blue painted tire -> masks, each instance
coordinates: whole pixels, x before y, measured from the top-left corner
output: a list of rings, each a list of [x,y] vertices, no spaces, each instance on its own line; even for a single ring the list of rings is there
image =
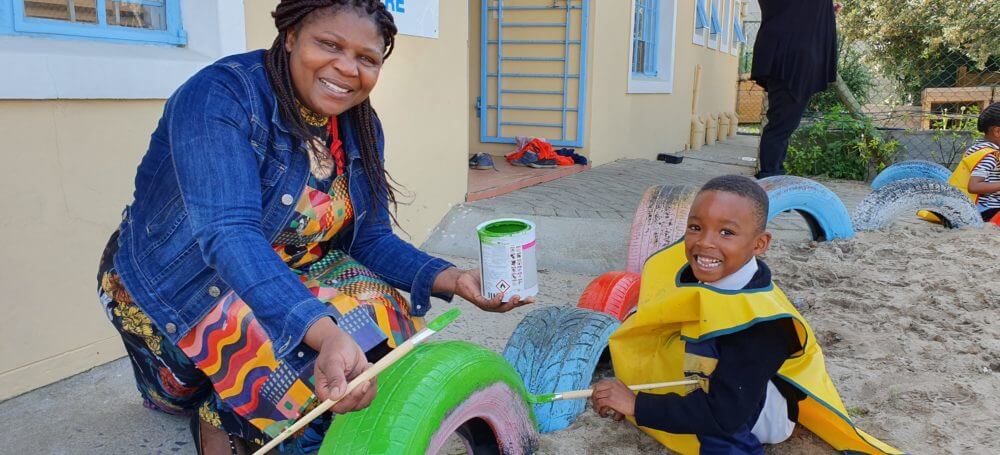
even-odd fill
[[[894,182],[874,191],[861,201],[855,210],[854,221],[854,228],[859,231],[870,231],[881,230],[889,227],[893,219],[903,214],[911,215],[918,210],[926,210],[937,216],[946,228],[978,227],[983,223],[978,210],[968,197],[960,190],[945,182],[931,179],[914,178]]]
[[[817,241],[832,240],[838,238],[846,239],[854,236],[851,218],[841,199],[834,193],[818,182],[805,178],[793,176],[773,176],[757,181],[769,196],[769,221],[782,212],[795,211],[802,215],[810,227],[812,238]]]
[[[891,165],[878,174],[871,184],[871,188],[876,190],[896,181],[912,178],[926,178],[946,182],[950,179],[951,171],[947,168],[937,163],[923,160],[908,160]]]
[[[597,365],[608,344],[608,339],[621,323],[616,318],[604,313],[573,307],[546,307],[529,312],[515,330],[504,349],[504,357],[520,375],[529,393],[542,394],[584,389],[590,386]],[[586,400],[578,399],[533,405],[539,431],[545,433],[567,428],[585,410]]]

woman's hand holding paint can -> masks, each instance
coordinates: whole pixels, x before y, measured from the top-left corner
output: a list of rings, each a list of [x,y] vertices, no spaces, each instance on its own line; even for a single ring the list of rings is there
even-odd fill
[[[456,268],[450,268],[441,272],[435,280],[434,287],[435,292],[450,292],[470,302],[485,311],[503,313],[524,305],[534,303],[534,297],[528,297],[523,299],[518,295],[513,295],[504,303],[504,293],[499,293],[487,299],[482,293],[481,274],[479,269],[469,270],[460,270]]]

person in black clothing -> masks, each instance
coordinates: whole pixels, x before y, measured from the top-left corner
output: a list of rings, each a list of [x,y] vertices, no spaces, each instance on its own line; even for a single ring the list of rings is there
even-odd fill
[[[829,84],[837,79],[837,40],[834,15],[840,8],[840,3],[831,4],[830,0],[759,0],[762,16],[761,25],[754,45],[751,78],[764,88],[768,96],[767,121],[761,134],[757,179],[785,174],[784,163],[790,136],[798,126],[812,94],[825,90]]]
[[[763,454],[762,443],[778,443],[789,437],[798,414],[798,402],[806,396],[776,375],[784,362],[802,349],[792,318],[783,318],[753,324],[748,328],[700,342],[686,342],[684,369],[685,377],[705,379],[707,387],[697,387],[687,395],[639,393],[635,395],[618,379],[603,381],[595,385],[592,399],[593,407],[602,417],[612,414],[616,420],[633,415],[637,425],[677,434],[695,434],[698,438],[702,453],[744,453]],[[751,179],[739,176],[724,176],[710,180],[700,191],[691,206],[685,238],[685,252],[688,264],[681,270],[680,283],[702,283],[721,290],[764,289],[771,285],[772,275],[767,265],[755,257],[767,251],[772,236],[766,230],[768,195]],[[698,369],[705,365],[711,365],[708,370]]]

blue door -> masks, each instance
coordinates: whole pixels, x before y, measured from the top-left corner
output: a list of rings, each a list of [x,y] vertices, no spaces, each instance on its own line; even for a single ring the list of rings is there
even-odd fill
[[[483,0],[481,12],[481,60],[480,95],[477,101],[480,121],[480,141],[491,143],[513,143],[516,136],[547,138],[555,146],[582,147],[584,133],[587,39],[587,33],[590,0]]]

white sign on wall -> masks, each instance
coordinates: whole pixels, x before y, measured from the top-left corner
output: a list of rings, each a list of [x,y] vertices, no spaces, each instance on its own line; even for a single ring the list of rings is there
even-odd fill
[[[409,35],[432,38],[438,38],[439,30],[439,0],[383,0],[386,7],[393,15],[399,33]]]

